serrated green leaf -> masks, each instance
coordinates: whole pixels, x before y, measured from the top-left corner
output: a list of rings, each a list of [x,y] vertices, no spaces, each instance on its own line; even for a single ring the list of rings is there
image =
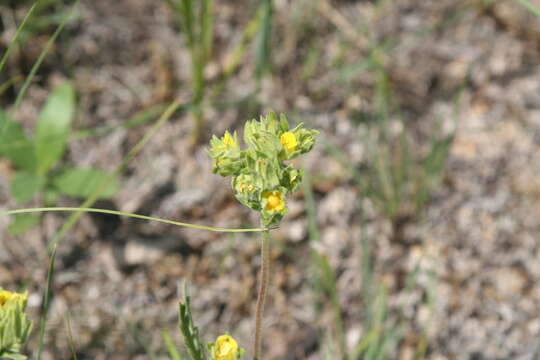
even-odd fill
[[[11,120],[7,114],[0,109],[0,156],[4,156],[10,160],[16,166],[28,171],[33,171],[36,166],[36,160],[33,145],[27,138],[21,125]]]
[[[104,183],[112,176],[100,170],[96,169],[71,168],[64,170],[58,175],[53,178],[52,182],[54,187],[60,192],[66,195],[74,197],[85,198],[91,196]],[[113,179],[101,193],[100,198],[111,198],[118,190],[118,182],[113,178]]]
[[[42,188],[45,183],[45,179],[33,173],[28,172],[24,171],[21,171],[16,173],[16,175],[12,179],[10,188],[12,196],[19,202],[25,202],[29,200]]]
[[[75,93],[73,88],[70,84],[66,83],[55,88],[49,97],[41,113],[38,121],[36,130],[35,147],[38,169],[38,173],[44,174],[59,161],[63,154],[65,149],[65,144],[68,137],[75,106]]]
[[[12,235],[18,235],[22,234],[31,228],[37,226],[40,220],[40,215],[23,214],[21,215],[17,215],[12,222],[8,225],[8,232]]]

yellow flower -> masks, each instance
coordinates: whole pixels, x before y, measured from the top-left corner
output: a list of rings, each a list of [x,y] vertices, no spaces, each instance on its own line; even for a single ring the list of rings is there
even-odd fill
[[[286,132],[281,135],[280,140],[282,146],[286,149],[288,153],[295,151],[298,145],[298,143],[295,135],[291,132]]]
[[[280,192],[269,192],[263,195],[266,200],[267,200],[266,209],[267,211],[278,212],[282,212],[285,207],[285,202]]]
[[[13,300],[25,300],[26,294],[22,294],[11,292],[4,290],[0,290],[0,307],[4,306],[8,301]]]
[[[223,142],[229,147],[233,148],[237,146],[235,139],[231,136],[229,132],[227,131],[224,136],[223,138]]]
[[[220,335],[217,339],[215,343],[214,350],[214,354],[215,360],[236,360],[238,353],[238,345],[236,341],[230,336],[225,334],[226,335]]]
[[[222,139],[221,138],[222,144],[215,147],[216,150],[221,151],[225,151],[230,149],[237,148],[238,146],[234,137],[227,131],[226,131]]]

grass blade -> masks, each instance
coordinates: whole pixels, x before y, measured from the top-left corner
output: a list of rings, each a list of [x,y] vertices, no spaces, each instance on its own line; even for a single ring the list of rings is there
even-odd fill
[[[56,246],[54,246],[51,253],[47,276],[47,284],[44,295],[42,301],[42,305],[40,323],[39,338],[39,342],[37,352],[37,360],[41,360],[41,354],[43,349],[46,324],[48,316],[51,297],[52,295],[52,288],[54,280],[54,270],[56,250]]]
[[[162,332],[162,338],[171,360],[185,360],[180,354],[173,340],[168,331],[164,330]]]
[[[118,211],[105,209],[76,207],[44,207],[42,208],[30,208],[11,210],[6,210],[0,211],[0,215],[10,215],[30,213],[41,212],[62,212],[67,211],[80,213],[81,214],[86,212],[99,213],[129,217],[146,220],[154,221],[182,227],[186,227],[215,232],[228,232],[232,233],[245,232],[260,232],[272,230],[274,228],[220,228],[174,221],[165,219]],[[55,245],[58,243],[52,243]]]
[[[75,349],[75,345],[73,337],[71,325],[70,320],[69,313],[68,313],[65,318],[67,332],[68,338],[68,342],[72,356],[73,360],[78,360],[77,354]]]
[[[540,9],[539,9],[533,5],[530,1],[526,0],[518,0],[519,5],[520,4],[536,16],[539,17],[540,17]]]
[[[37,1],[30,9],[25,16],[23,20],[19,26],[5,53],[0,61],[0,73],[1,73],[9,57],[9,56],[14,49],[17,44],[17,40],[20,34],[25,26],[27,21],[30,17],[35,9],[37,5]]]
[[[102,192],[106,190],[110,184],[113,178],[117,177],[128,165],[138,153],[142,150],[145,145],[158,130],[172,115],[181,105],[179,100],[172,103],[165,111],[160,118],[156,121],[145,135],[130,151],[119,166],[117,167],[109,179],[101,183],[101,185],[97,187],[95,192],[90,196],[81,204],[80,208],[90,208],[99,198]],[[67,233],[76,223],[84,211],[79,210],[71,215],[63,225],[59,232],[55,236],[51,242],[49,249],[57,245],[64,237]]]
[[[270,66],[270,39],[272,27],[273,7],[272,0],[263,0],[262,19],[262,23],[257,45],[256,58],[256,76],[259,82],[262,77],[267,70]]]
[[[79,0],[76,0],[71,9],[68,13],[63,19],[41,52],[38,58],[33,66],[22,87],[18,94],[14,105],[12,111],[16,111],[20,105],[21,102],[25,94],[37,71],[41,65],[46,55],[47,55],[56,39],[59,35],[63,29],[68,20],[73,14],[75,9],[79,2]]]

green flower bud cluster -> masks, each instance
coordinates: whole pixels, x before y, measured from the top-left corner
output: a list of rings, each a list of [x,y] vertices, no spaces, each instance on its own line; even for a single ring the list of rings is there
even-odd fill
[[[19,354],[21,348],[26,342],[31,331],[32,325],[25,312],[27,299],[27,293],[15,293],[4,290],[0,286],[0,359],[26,359],[23,355]]]
[[[276,113],[271,113],[266,117],[261,117],[259,121],[255,120],[248,121],[244,128],[244,140],[247,145],[247,149],[241,150],[238,143],[237,135],[226,132],[221,139],[213,135],[208,152],[213,160],[213,172],[225,176],[232,176],[232,185],[237,199],[250,208],[260,212],[265,226],[269,226],[277,224],[287,212],[286,195],[296,190],[300,184],[303,176],[303,171],[295,168],[290,164],[284,162],[311,150],[315,142],[314,135],[318,134],[317,130],[304,129],[302,123],[290,130],[286,116],[282,113],[278,121]]]

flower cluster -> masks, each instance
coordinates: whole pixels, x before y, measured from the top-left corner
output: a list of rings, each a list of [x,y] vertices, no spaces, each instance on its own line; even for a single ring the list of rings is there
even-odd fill
[[[250,208],[260,212],[265,226],[277,225],[287,211],[286,195],[296,190],[301,182],[304,171],[295,168],[290,164],[284,162],[311,150],[315,142],[314,135],[318,134],[317,130],[304,129],[302,123],[290,130],[286,116],[281,113],[279,121],[274,113],[270,113],[267,117],[261,117],[259,121],[255,120],[248,121],[244,128],[244,140],[247,145],[247,149],[241,151],[236,133],[231,134],[227,131],[221,139],[214,135],[210,143],[211,147],[208,151],[213,160],[213,172],[225,176],[232,176],[232,185],[237,199]]]
[[[18,358],[24,358],[19,353],[21,347],[25,344],[32,327],[32,324],[25,313],[27,298],[27,293],[16,293],[7,291],[0,288],[0,358],[11,358],[15,356]]]
[[[214,343],[209,344],[210,351],[212,355],[212,360],[237,360],[241,358],[245,352],[244,349],[240,348],[234,338],[229,335],[225,334],[219,336]]]

